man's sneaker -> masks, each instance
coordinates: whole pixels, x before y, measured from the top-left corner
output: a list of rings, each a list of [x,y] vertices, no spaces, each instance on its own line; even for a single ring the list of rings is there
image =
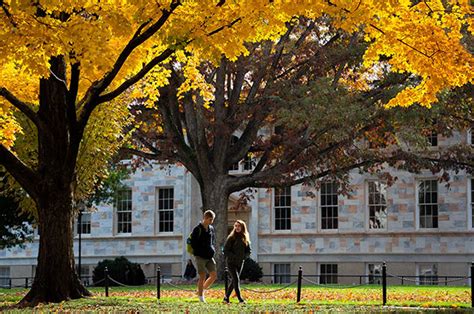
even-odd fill
[[[205,303],[206,303],[206,301],[204,297],[205,296],[199,296],[199,301]]]

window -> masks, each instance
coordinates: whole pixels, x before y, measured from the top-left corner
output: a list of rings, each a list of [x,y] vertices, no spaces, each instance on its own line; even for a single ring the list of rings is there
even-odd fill
[[[116,202],[117,224],[117,233],[132,233],[132,193],[131,189],[125,189],[117,192]]]
[[[371,284],[381,284],[382,269],[382,265],[380,264],[368,264],[368,283]]]
[[[467,143],[474,146],[474,128],[472,128],[468,130],[467,135]]]
[[[435,264],[421,264],[423,265],[419,265],[419,284],[422,285],[437,285],[438,283],[438,274],[437,265]]]
[[[90,281],[92,278],[90,275],[89,271],[90,269],[89,265],[81,265],[80,270],[77,264],[76,266],[76,270],[79,275],[80,273],[81,280],[84,285],[88,286],[90,283]]]
[[[243,161],[243,169],[246,171],[250,171],[254,168],[255,164],[255,162],[254,157],[253,159],[249,153],[245,156],[245,157]]]
[[[338,278],[337,273],[338,275],[338,265],[336,264],[321,264],[320,267],[320,284],[337,284]]]
[[[174,226],[174,188],[158,188],[158,228],[159,232],[173,232]]]
[[[387,187],[385,183],[376,181],[369,181],[368,184],[368,195],[369,217],[369,229],[385,229],[387,226],[387,214],[386,191]]]
[[[438,146],[438,135],[436,131],[433,131],[427,136],[428,144],[433,147]]]
[[[473,228],[474,228],[474,178],[471,178],[469,184],[468,184],[470,187],[470,191],[468,196],[469,204],[469,208],[468,212],[470,216],[470,227]]]
[[[279,284],[287,284],[291,282],[291,275],[290,264],[274,264],[274,283]]]
[[[77,233],[86,234],[90,234],[91,232],[91,213],[85,212],[83,212],[81,216],[81,217],[80,221],[78,217],[77,221],[77,225],[76,227],[77,229]]]
[[[232,171],[238,171],[239,169],[239,163],[237,162],[238,163],[233,163],[230,168],[229,170]]]
[[[10,268],[7,266],[0,266],[0,287],[10,287]]]
[[[321,229],[338,229],[338,192],[337,194],[338,184],[331,182],[326,182],[321,184]]]
[[[275,230],[291,230],[291,187],[286,187],[282,188],[274,188],[274,198],[275,220]]]
[[[418,190],[419,214],[419,228],[438,228],[438,201],[437,194],[438,196],[437,187],[438,185],[436,180],[424,180],[419,183]]]
[[[172,264],[156,264],[156,269],[160,268],[160,273],[162,280],[163,283],[170,283],[172,280]],[[156,275],[156,270],[155,273]]]

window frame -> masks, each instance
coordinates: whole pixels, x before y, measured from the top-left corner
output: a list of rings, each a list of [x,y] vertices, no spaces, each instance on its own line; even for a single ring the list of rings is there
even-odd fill
[[[474,177],[467,177],[467,219],[468,223],[467,226],[468,230],[470,230],[474,229]]]
[[[432,230],[439,229],[439,185],[437,180],[438,179],[430,177],[432,178],[420,178],[416,179],[415,183],[416,185],[416,218],[416,230]],[[433,214],[431,218],[436,217],[436,227],[422,227],[421,224],[421,209],[420,205],[422,205],[420,202],[420,185],[422,182],[426,182],[427,181],[432,181],[436,182],[436,203],[423,203],[424,206],[428,205],[433,206],[431,205],[436,205],[436,209],[437,213],[435,217]]]
[[[252,172],[256,165],[256,159],[251,156],[250,153],[247,153],[245,157],[243,159],[241,163],[242,163],[242,171],[245,172]]]
[[[417,285],[430,286],[434,286],[439,285],[439,279],[438,270],[439,268],[438,263],[421,263],[417,264]],[[431,272],[436,271],[436,273],[431,275],[423,275],[421,271],[423,267],[427,267],[428,266],[432,267],[430,269]]]
[[[337,193],[337,191],[339,187],[337,183],[338,182],[322,182],[319,191],[319,195],[318,199],[319,203],[319,213],[320,211],[319,218],[319,230],[325,232],[333,232],[339,230],[339,193]],[[334,195],[334,193],[328,194],[323,194],[323,183],[324,185],[329,184],[334,184],[336,189],[336,194],[335,192],[337,204],[334,207],[334,204],[328,205],[324,205],[323,202],[323,195],[330,195],[328,196]],[[337,216],[332,216],[328,218],[323,218],[323,213],[325,208],[331,208],[335,207]],[[333,223],[335,220],[336,224],[335,222],[336,227],[334,228],[323,228],[323,219],[327,220],[332,219]]]
[[[292,222],[291,224],[292,216],[292,187],[290,186],[280,188],[272,188],[272,204],[273,202],[272,210],[273,216],[272,220],[273,230],[277,232],[288,232],[292,230]],[[288,215],[283,218],[278,218],[281,221],[286,221],[285,225],[286,229],[277,229],[277,214],[277,210],[284,210]],[[277,190],[282,190],[286,193],[286,192],[290,192],[288,194],[279,194],[279,197],[289,197],[289,204],[285,204],[285,206],[280,205],[276,206],[277,202],[276,200],[277,194]],[[282,217],[281,213],[279,217]],[[279,226],[282,226],[281,222]],[[286,190],[289,189],[289,191]]]
[[[287,284],[291,283],[291,263],[274,263],[272,268],[273,272],[273,283],[276,284]],[[286,269],[282,269],[286,272],[283,272],[281,268],[283,267]],[[278,274],[277,272],[277,267],[279,270]]]
[[[81,235],[82,236],[86,235],[87,236],[91,234],[91,230],[92,214],[91,212],[86,211],[82,213],[81,222],[81,227],[82,225],[81,232],[82,230]],[[75,229],[75,235],[78,236],[79,234],[79,227],[80,229],[79,222],[79,217],[77,217],[74,225]],[[89,220],[87,224],[85,223],[84,222],[84,218],[85,216],[89,216]],[[83,232],[84,230],[84,225],[88,225],[88,231],[90,232]]]
[[[373,179],[366,181],[365,187],[366,195],[365,199],[366,209],[366,218],[365,220],[366,230],[371,232],[384,231],[388,231],[388,185],[386,181]],[[385,201],[385,215],[386,213],[385,222],[385,227],[381,228],[371,228],[370,222],[371,218],[371,207],[381,207],[382,205],[381,203],[377,204],[371,204],[371,199],[370,184],[374,184],[373,183],[385,186],[385,191],[384,195]]]
[[[376,284],[380,285],[382,282],[382,268],[383,264],[381,262],[379,263],[375,262],[371,262],[366,264],[366,272],[367,276],[366,281],[367,284]],[[370,270],[371,266],[373,266],[373,272],[371,275]],[[379,269],[379,273],[376,272],[377,269]]]
[[[122,234],[128,235],[132,233],[133,231],[133,193],[132,188],[128,187],[127,188],[121,189],[116,192],[116,198],[114,204],[114,215],[115,221],[114,226],[116,235],[124,235]],[[130,204],[130,209],[128,210],[119,210],[118,202],[119,202],[119,193],[126,192],[124,191],[129,192],[130,198],[131,199],[126,199],[125,202],[129,202]],[[129,214],[130,216],[130,220],[125,222],[126,221],[123,222],[119,221],[119,214]],[[125,223],[130,226],[129,231],[125,232],[121,231],[121,228],[119,228],[119,224],[125,224]],[[121,199],[120,200],[122,202],[125,200]]]
[[[11,275],[11,271],[10,266],[2,266],[4,265],[0,266],[0,287],[7,288],[11,287],[10,286]]]
[[[160,187],[156,187],[155,209],[156,217],[156,228],[155,226],[156,233],[173,233],[175,230],[175,190],[174,186],[158,186]],[[171,202],[172,208],[162,209],[160,209],[160,191],[163,190],[171,190],[172,192],[172,197]],[[171,213],[171,220],[166,220],[167,224],[168,222],[171,227],[171,230],[164,230],[162,231],[160,227],[161,222],[160,215],[163,212],[167,212]],[[165,199],[169,201],[169,198]]]
[[[338,264],[336,263],[320,263],[319,266],[319,284],[337,284],[338,282]],[[326,269],[328,266],[332,268],[335,267],[335,273],[333,268],[332,270],[331,268],[331,272],[324,272],[323,274],[323,265]]]
[[[429,147],[433,147],[434,148],[439,147],[439,133],[435,131],[431,131],[431,133],[426,136],[428,144]]]

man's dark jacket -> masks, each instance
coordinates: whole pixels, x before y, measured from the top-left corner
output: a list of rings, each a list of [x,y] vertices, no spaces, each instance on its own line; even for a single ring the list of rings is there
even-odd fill
[[[207,231],[200,222],[193,230],[191,237],[191,245],[193,249],[194,255],[207,259],[213,258],[215,251],[215,232],[213,227],[210,224]]]

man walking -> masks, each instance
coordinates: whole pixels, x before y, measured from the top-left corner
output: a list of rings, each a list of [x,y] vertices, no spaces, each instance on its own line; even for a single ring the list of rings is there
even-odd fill
[[[215,233],[212,224],[216,215],[211,209],[204,212],[202,221],[194,228],[191,237],[191,246],[192,246],[198,273],[199,279],[197,284],[199,301],[201,302],[205,302],[204,294],[204,290],[209,288],[216,279],[217,278],[216,263],[214,259],[215,249]],[[209,276],[206,281],[206,272]]]

